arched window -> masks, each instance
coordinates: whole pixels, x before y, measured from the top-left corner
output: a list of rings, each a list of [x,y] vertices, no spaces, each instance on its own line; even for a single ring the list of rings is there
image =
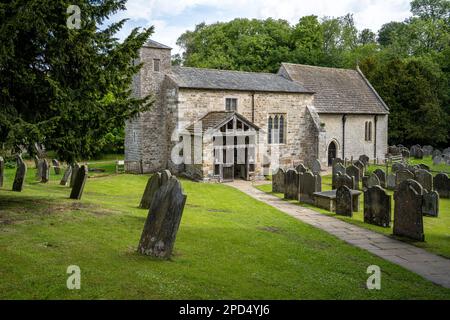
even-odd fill
[[[268,122],[268,143],[271,144],[272,144],[272,128],[273,122],[272,117],[269,117]]]
[[[273,115],[269,117],[268,128],[268,143],[271,144],[281,144],[285,143],[285,115],[281,115],[280,114],[276,115]]]
[[[276,144],[280,143],[279,142],[279,118],[277,114],[274,119],[274,124],[273,141]]]
[[[368,141],[372,141],[372,122],[369,122],[369,128],[368,137]]]
[[[282,114],[280,117],[279,134],[279,143],[285,143],[284,138],[284,117]]]
[[[372,122],[370,121],[366,121],[365,124],[365,141],[372,141]]]

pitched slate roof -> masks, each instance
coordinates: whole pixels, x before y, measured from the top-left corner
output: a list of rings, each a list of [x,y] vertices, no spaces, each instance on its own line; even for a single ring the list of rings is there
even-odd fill
[[[186,128],[186,130],[192,134],[196,133],[195,132],[195,124],[201,123],[202,133],[204,133],[209,130],[219,129],[219,128],[227,123],[235,116],[243,122],[257,130],[260,128],[258,127],[248,120],[243,116],[236,112],[232,111],[214,111],[208,113],[197,121]]]
[[[169,76],[173,79],[180,88],[208,89],[223,90],[251,91],[268,92],[306,93],[311,93],[311,91],[306,89],[301,85],[276,74],[266,73],[259,73],[236,71],[218,70],[201,68],[179,67],[173,67],[172,72]]]
[[[165,45],[158,42],[152,40],[148,40],[144,45],[144,47],[156,48],[161,49],[173,49]]]
[[[361,72],[360,70],[354,70],[312,66],[286,63],[282,63],[279,73],[300,84],[306,88],[315,92],[314,99],[314,105],[318,113],[345,113],[368,114],[385,114],[389,113],[389,109]]]

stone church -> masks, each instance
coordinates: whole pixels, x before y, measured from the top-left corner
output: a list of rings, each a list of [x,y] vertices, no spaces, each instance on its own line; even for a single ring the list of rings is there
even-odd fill
[[[286,168],[301,163],[308,165],[313,159],[318,159],[323,167],[330,165],[333,158],[357,158],[364,153],[372,159],[383,159],[387,150],[388,122],[389,109],[359,69],[351,70],[282,63],[277,74],[233,71],[171,66],[171,48],[151,40],[141,50],[137,63],[144,63],[143,69],[135,77],[133,86],[134,94],[138,96],[153,95],[155,101],[151,110],[126,122],[125,163],[128,172],[147,173],[163,169],[204,181],[227,181],[239,178],[249,180],[258,178],[280,167]]]

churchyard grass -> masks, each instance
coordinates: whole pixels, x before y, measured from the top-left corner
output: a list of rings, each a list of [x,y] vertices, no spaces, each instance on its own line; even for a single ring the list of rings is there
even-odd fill
[[[318,208],[308,204],[290,201],[324,214],[329,215],[350,223],[396,238],[445,257],[450,258],[450,199],[440,199],[440,210],[438,218],[424,216],[424,222],[425,242],[417,242],[402,238],[392,236],[393,221],[390,228],[385,228],[365,223],[363,214],[364,210],[364,195],[359,196],[359,211],[353,213],[353,217],[348,217],[337,215],[324,209]],[[331,175],[322,176],[322,191],[331,190]],[[269,184],[257,186],[259,190],[269,193],[272,193],[272,185]],[[385,190],[392,196],[391,209],[391,217],[394,218],[394,208],[393,191]],[[273,194],[283,199],[283,194],[279,193],[273,193]]]
[[[0,298],[7,299],[195,299],[450,299],[450,290],[433,284],[406,270],[350,245],[326,233],[303,223],[226,185],[197,183],[181,180],[188,197],[172,260],[162,261],[137,254],[136,250],[148,211],[137,208],[148,179],[145,175],[112,174],[88,179],[82,201],[68,200],[70,189],[59,185],[60,177],[51,172],[49,184],[42,184],[34,181],[35,169],[29,169],[23,193],[10,192],[14,169],[6,169],[5,187],[0,192]],[[369,275],[365,272],[370,265],[379,265],[382,272],[381,290],[366,290],[365,285]],[[78,265],[81,269],[81,290],[68,290],[66,285],[68,265]]]

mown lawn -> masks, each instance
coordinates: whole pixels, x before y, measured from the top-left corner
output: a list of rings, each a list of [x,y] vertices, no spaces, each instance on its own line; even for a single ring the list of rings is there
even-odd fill
[[[353,247],[330,235],[303,223],[230,187],[218,184],[201,184],[183,180],[183,186],[188,197],[175,248],[174,257],[169,261],[161,261],[137,254],[136,249],[147,213],[137,207],[148,177],[135,175],[97,175],[89,179],[81,202],[68,199],[70,189],[58,185],[59,177],[52,175],[50,183],[45,185],[35,182],[33,169],[29,170],[26,186],[22,193],[10,192],[14,170],[8,169],[6,173],[5,186],[0,192],[0,298],[5,299],[189,299],[443,299],[450,299],[450,290],[437,286],[402,268],[380,259],[363,250]],[[365,285],[368,275],[366,271],[369,265],[379,265],[382,271],[381,290],[366,290]],[[68,265],[78,265],[81,269],[81,290],[66,289],[67,269]]]
[[[364,196],[360,195],[360,204],[358,212],[353,213],[353,217],[348,217],[340,216],[326,210],[322,209],[306,204],[295,201],[290,201],[324,214],[329,215],[350,223],[396,238],[445,257],[450,259],[450,199],[440,199],[440,210],[438,218],[428,217],[424,216],[424,222],[425,242],[417,242],[404,238],[396,237],[392,236],[393,221],[390,228],[384,228],[364,223],[364,206],[363,202]],[[270,184],[262,185],[256,187],[266,193],[270,193],[283,199],[283,194],[276,193],[272,193],[272,185]],[[331,175],[322,177],[322,191],[331,190]],[[392,196],[391,209],[391,217],[394,218],[394,208],[393,191],[387,190],[387,193]]]

